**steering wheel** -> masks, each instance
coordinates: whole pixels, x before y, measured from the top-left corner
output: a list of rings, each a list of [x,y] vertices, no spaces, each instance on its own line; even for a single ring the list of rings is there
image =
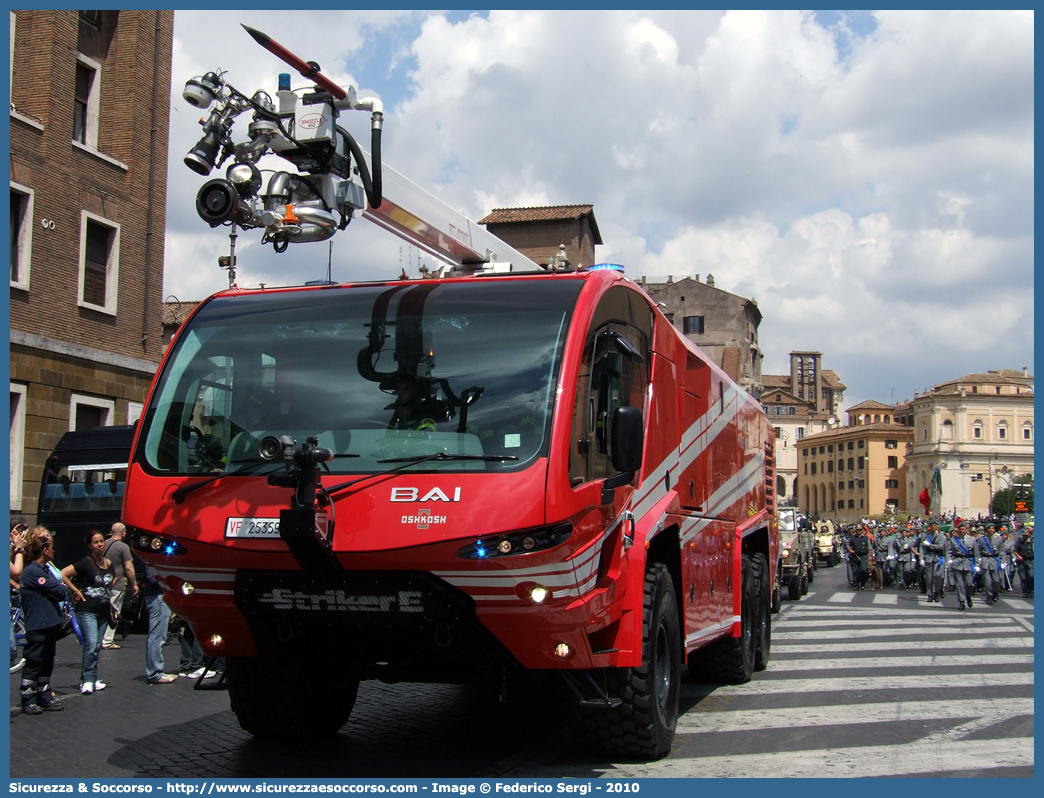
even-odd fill
[[[211,468],[220,468],[224,467],[221,461],[225,451],[220,441],[216,436],[205,434],[197,427],[190,427],[190,431],[196,435],[194,450],[201,463]]]

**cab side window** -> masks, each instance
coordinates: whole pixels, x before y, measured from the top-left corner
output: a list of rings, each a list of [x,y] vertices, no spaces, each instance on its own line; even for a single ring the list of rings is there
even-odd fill
[[[645,335],[630,325],[610,323],[596,330],[589,336],[577,387],[577,399],[575,408],[569,473],[572,486],[614,475],[611,461],[612,417],[618,407],[637,407],[645,410],[647,378],[647,344]]]

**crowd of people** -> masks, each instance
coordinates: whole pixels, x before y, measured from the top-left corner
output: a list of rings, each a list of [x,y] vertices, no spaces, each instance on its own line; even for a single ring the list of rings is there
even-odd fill
[[[1015,590],[1016,576],[1024,598],[1032,598],[1034,587],[1033,522],[1028,522],[1019,527],[1011,520],[971,522],[954,517],[953,521],[939,520],[910,521],[907,525],[863,523],[840,529],[842,548],[848,564],[849,586],[856,590],[877,589],[894,586],[900,590],[917,589],[928,596],[928,602],[941,603],[946,591],[951,591],[958,599],[958,610],[970,609],[977,594],[984,594],[982,600],[988,605],[995,603],[1003,593]]]
[[[162,588],[151,569],[140,559],[136,561],[124,538],[127,528],[120,522],[113,525],[108,538],[99,530],[93,530],[86,536],[86,556],[60,570],[54,565],[54,539],[52,533],[41,525],[30,530],[24,518],[11,519],[10,576],[13,606],[20,605],[25,637],[20,657],[13,613],[11,619],[11,674],[20,673],[20,714],[35,715],[64,709],[50,685],[57,652],[57,643],[74,623],[82,640],[80,694],[87,696],[108,687],[99,677],[100,651],[122,649],[114,637],[126,596],[141,596],[148,619],[144,669],[147,684],[160,685],[176,682],[179,676],[195,679],[216,679],[225,665],[219,658],[208,671],[202,649],[186,624],[181,635],[181,673],[165,673],[163,647],[167,640],[171,611],[164,601]]]

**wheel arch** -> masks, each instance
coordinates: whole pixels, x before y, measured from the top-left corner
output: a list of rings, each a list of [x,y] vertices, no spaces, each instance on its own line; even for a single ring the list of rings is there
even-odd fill
[[[685,636],[683,586],[681,559],[681,551],[680,530],[676,523],[666,527],[647,543],[645,570],[654,562],[665,564],[674,586],[674,590],[680,622],[681,649],[684,658],[684,640]]]

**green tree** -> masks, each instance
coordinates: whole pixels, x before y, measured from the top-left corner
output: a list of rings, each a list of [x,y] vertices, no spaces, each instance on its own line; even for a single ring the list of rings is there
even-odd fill
[[[1033,514],[1034,510],[1034,492],[1032,475],[1021,475],[1013,481],[1011,487],[1000,490],[994,496],[992,504],[992,512],[996,515],[1009,515],[1016,512],[1016,502],[1026,502],[1026,512]]]

